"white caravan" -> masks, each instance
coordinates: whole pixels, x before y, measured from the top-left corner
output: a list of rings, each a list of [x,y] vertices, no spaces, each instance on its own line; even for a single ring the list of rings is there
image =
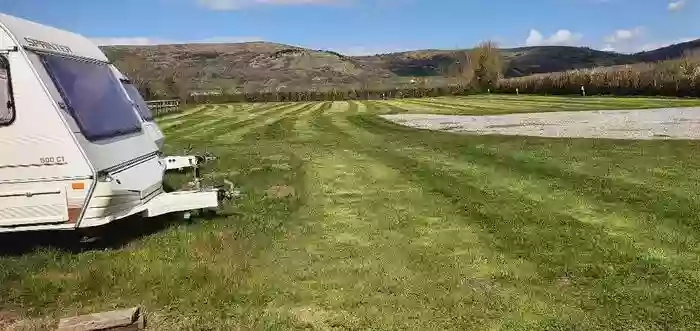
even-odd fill
[[[133,215],[152,217],[175,212],[217,208],[227,192],[214,188],[166,193],[163,189],[163,179],[166,166],[160,156],[159,143],[138,117],[117,76],[113,73],[108,60],[98,47],[86,37],[0,13],[0,232],[13,232],[35,230],[74,230],[99,226]],[[160,132],[153,122],[154,132]]]

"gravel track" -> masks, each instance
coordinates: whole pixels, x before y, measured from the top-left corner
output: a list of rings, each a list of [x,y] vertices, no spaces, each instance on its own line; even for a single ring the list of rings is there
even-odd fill
[[[571,111],[480,116],[414,114],[401,114],[381,115],[386,119],[401,124],[417,128],[446,131],[459,133],[513,135],[553,137],[629,139],[700,139],[700,106],[691,108],[669,108],[638,110]]]

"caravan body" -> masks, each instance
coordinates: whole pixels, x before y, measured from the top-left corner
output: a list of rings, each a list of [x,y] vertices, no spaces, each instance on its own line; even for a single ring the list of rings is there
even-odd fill
[[[218,207],[220,196],[218,189],[165,193],[162,186],[165,166],[160,157],[159,142],[153,132],[160,133],[157,127],[150,133],[139,118],[106,57],[97,46],[85,37],[0,13],[0,232],[57,229],[73,229],[97,226],[132,215],[155,216],[171,212]]]

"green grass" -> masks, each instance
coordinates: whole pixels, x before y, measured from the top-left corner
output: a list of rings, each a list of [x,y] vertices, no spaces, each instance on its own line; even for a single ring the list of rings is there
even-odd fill
[[[181,115],[169,115],[160,121],[168,136],[168,151],[178,152],[189,143],[220,156],[209,172],[214,180],[226,177],[239,184],[246,195],[223,211],[228,215],[189,223],[175,221],[162,228],[134,238],[118,248],[71,253],[52,248],[0,257],[0,311],[13,311],[22,316],[60,316],[144,304],[153,330],[192,329],[383,329],[634,330],[699,329],[700,323],[700,226],[700,143],[693,141],[622,141],[458,135],[405,128],[382,120],[375,114],[401,111],[478,114],[531,111],[610,109],[700,105],[697,100],[477,96],[423,100],[215,105],[195,107]]]

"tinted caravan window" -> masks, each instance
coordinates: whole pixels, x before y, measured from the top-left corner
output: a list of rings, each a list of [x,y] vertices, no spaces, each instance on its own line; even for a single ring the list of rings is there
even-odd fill
[[[130,82],[122,79],[122,83],[129,97],[135,105],[140,115],[144,121],[152,121],[154,117],[148,106],[136,87]]]
[[[75,119],[85,137],[90,141],[109,138],[141,131],[140,121],[133,111],[132,105],[121,89],[120,82],[112,73],[109,67],[105,64],[61,57],[55,55],[41,54],[40,56],[50,76],[63,98],[68,111]]]
[[[15,117],[14,104],[12,96],[11,82],[10,78],[9,65],[8,59],[0,55],[0,125],[6,125],[12,123]]]

